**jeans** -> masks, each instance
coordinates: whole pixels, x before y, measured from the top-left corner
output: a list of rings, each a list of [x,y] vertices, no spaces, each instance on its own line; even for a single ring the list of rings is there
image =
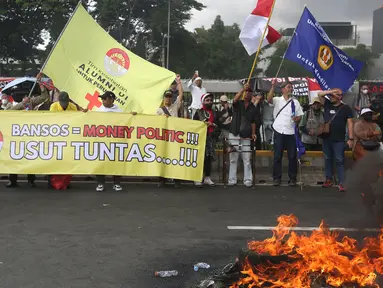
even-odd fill
[[[282,163],[283,153],[286,148],[287,152],[289,162],[288,169],[288,174],[290,181],[297,181],[297,172],[298,168],[297,157],[297,151],[296,144],[295,135],[287,135],[281,134],[277,132],[274,132],[274,155],[273,172],[273,176],[274,180],[281,180],[282,176]]]
[[[244,166],[244,184],[248,186],[253,184],[253,179],[251,161],[251,140],[241,140],[239,136],[235,136],[230,133],[229,136],[229,142],[231,146],[235,149],[235,152],[230,153],[230,157],[229,180],[229,185],[235,185],[237,182],[237,166],[240,153]]]
[[[344,173],[345,153],[344,155],[345,149],[345,143],[342,141],[333,141],[329,139],[325,138],[323,142],[323,152],[325,156],[325,172],[326,180],[333,180],[334,175],[333,174],[333,169],[334,159],[335,157],[336,168],[339,184],[344,184],[345,172]]]

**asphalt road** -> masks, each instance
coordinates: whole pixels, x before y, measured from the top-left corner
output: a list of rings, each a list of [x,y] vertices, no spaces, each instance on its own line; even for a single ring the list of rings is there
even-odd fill
[[[0,287],[9,288],[27,287],[50,288],[56,287],[133,288],[164,288],[193,287],[212,270],[193,272],[193,263],[208,262],[215,269],[221,268],[235,259],[239,250],[251,239],[263,239],[271,235],[269,231],[235,231],[226,229],[228,225],[251,225],[274,226],[278,215],[292,213],[299,217],[301,226],[318,226],[322,217],[331,226],[351,228],[353,220],[361,219],[365,212],[357,195],[341,194],[336,189],[304,188],[303,192],[298,188],[278,187],[256,187],[255,190],[239,187],[225,189],[221,187],[198,189],[191,187],[158,189],[155,185],[125,185],[125,191],[121,193],[108,192],[96,193],[92,184],[74,184],[71,190],[62,192],[46,190],[42,183],[37,189],[28,189],[25,185],[15,190],[0,189]],[[154,277],[155,270],[179,270],[180,276],[162,279]],[[363,238],[364,233],[350,233],[352,237]]]

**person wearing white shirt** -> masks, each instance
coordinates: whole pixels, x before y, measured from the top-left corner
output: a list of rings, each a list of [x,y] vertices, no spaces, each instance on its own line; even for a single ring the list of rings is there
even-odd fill
[[[193,75],[193,78],[189,81],[188,86],[192,96],[192,103],[189,109],[191,109],[192,115],[191,114],[191,119],[193,119],[194,115],[198,109],[200,109],[202,104],[201,99],[202,95],[206,94],[207,90],[203,87],[202,86],[202,78],[198,76],[198,72]]]
[[[281,87],[283,96],[279,97],[274,97],[274,94],[276,79],[273,79],[272,86],[267,98],[268,102],[274,105],[274,121],[273,125],[274,133],[274,157],[273,170],[274,186],[280,186],[282,177],[282,163],[283,153],[286,148],[289,162],[288,168],[289,180],[289,185],[293,187],[297,186],[297,172],[298,168],[296,143],[295,136],[295,125],[298,125],[301,119],[304,114],[299,101],[291,97],[292,91],[292,84],[288,82],[283,83]],[[295,113],[293,113],[292,106],[292,102],[294,102],[295,108]]]

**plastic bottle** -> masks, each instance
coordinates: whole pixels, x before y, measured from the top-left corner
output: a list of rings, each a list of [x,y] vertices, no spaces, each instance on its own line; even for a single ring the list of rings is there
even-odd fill
[[[160,277],[171,277],[176,276],[178,275],[178,271],[176,270],[173,270],[169,271],[157,271],[155,272],[155,276]]]
[[[210,267],[210,265],[206,263],[198,263],[194,265],[194,271],[198,271],[200,269],[209,269]]]

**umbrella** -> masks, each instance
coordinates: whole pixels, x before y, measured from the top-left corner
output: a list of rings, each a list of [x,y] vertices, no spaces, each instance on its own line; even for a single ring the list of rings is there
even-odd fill
[[[2,89],[2,93],[5,94],[9,93],[11,91],[6,91],[8,90],[19,88],[20,85],[24,83],[29,82],[33,85],[37,80],[36,78],[28,77],[21,77],[23,78],[18,78],[9,83]]]

